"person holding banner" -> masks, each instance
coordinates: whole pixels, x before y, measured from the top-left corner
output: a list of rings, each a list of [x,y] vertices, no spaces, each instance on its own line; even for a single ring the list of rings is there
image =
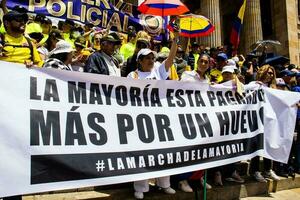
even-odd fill
[[[208,84],[210,83],[209,76],[209,62],[210,58],[209,55],[205,54],[201,54],[197,62],[197,68],[196,66],[197,71],[193,70],[194,71],[185,71],[183,72],[181,77],[181,81],[186,82],[196,82],[200,84]],[[190,185],[189,186],[188,180],[200,180],[201,186],[202,184],[203,188],[205,183],[203,177],[204,175],[204,171],[202,170],[198,170],[200,171],[186,173],[175,176],[178,182],[178,188],[185,192],[193,192],[193,190]],[[206,183],[206,188],[211,190],[212,186],[210,184]]]
[[[154,66],[157,53],[151,50],[149,48],[145,48],[140,50],[137,55],[138,69],[128,74],[127,78],[138,79],[163,80],[167,80],[169,76],[171,66],[173,65],[173,61],[176,55],[177,49],[177,41],[179,36],[179,32],[175,32],[174,37],[172,42],[172,46],[168,57],[162,64]],[[142,180],[140,181],[134,181],[134,188],[135,192],[134,195],[136,199],[144,199],[144,193],[149,191],[149,187],[148,180]],[[167,194],[174,194],[177,192],[172,188],[170,186],[170,175],[165,177],[161,177],[156,179],[156,183],[158,187],[162,188],[163,192]]]
[[[56,44],[56,48],[55,48],[51,51],[49,55],[49,59],[44,63],[43,67],[48,68],[53,68],[63,70],[73,71],[71,65],[73,56],[73,52],[77,51],[76,50],[72,48],[71,44],[63,40],[61,40]]]
[[[275,70],[272,66],[268,65],[264,65],[258,69],[257,74],[256,83],[272,88],[276,89],[276,74]],[[250,168],[251,166],[251,171],[254,172],[254,178],[259,182],[266,182],[265,178],[262,176],[260,171],[259,170],[259,161],[260,161],[259,157],[256,157],[251,160]],[[272,161],[268,159],[264,158],[263,158],[265,177],[270,178],[277,181],[280,180],[280,179],[272,169]]]
[[[181,81],[190,82],[195,82],[204,83],[208,84],[210,82],[209,77],[209,62],[210,58],[209,55],[205,54],[202,54],[199,58],[197,62],[197,70],[195,71],[185,71],[183,72],[181,77]]]

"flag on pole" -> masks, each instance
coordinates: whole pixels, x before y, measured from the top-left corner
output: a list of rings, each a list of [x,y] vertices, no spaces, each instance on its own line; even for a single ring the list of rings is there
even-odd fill
[[[244,0],[244,1],[239,11],[237,18],[234,20],[233,25],[232,31],[231,34],[230,41],[233,46],[234,51],[235,53],[237,49],[240,41],[240,33],[242,28],[243,22],[246,6],[246,1],[248,0]]]

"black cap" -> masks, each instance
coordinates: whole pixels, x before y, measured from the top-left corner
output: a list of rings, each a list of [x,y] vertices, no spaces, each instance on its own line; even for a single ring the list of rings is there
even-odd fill
[[[26,13],[27,15],[28,11],[25,7],[18,5],[14,6],[12,9],[12,11],[16,11],[20,13]]]
[[[43,14],[38,14],[36,15],[34,20],[37,22],[45,23],[43,22],[46,20],[46,16]]]
[[[146,39],[142,38],[138,38],[140,39],[137,39],[137,43],[142,43],[146,45],[148,48],[150,45],[150,41]]]
[[[24,21],[28,21],[28,15],[25,13],[21,13],[17,11],[13,11],[15,10],[11,11],[10,11],[3,16],[3,21],[9,21],[23,19]]]
[[[117,33],[117,32],[113,32],[109,34],[114,37],[118,42],[117,43],[121,44],[122,42],[122,38],[121,40],[120,34]]]
[[[101,43],[103,41],[107,41],[115,43],[117,45],[121,44],[121,40],[117,34],[115,33],[110,33],[110,34],[105,36],[101,39]]]

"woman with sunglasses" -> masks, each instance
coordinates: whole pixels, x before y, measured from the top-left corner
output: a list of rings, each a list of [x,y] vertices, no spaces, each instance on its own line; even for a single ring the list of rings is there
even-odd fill
[[[272,161],[268,159],[264,158],[263,157],[263,162],[265,173],[265,177],[263,177],[259,169],[259,157],[257,156],[251,160],[250,169],[251,172],[254,172],[254,178],[259,182],[267,182],[265,178],[269,178],[277,181],[280,180],[280,179],[272,169]],[[276,86],[276,74],[275,70],[272,66],[268,65],[264,65],[258,69],[256,79],[256,83],[258,83],[267,87],[274,88],[275,90]]]
[[[147,48],[144,48],[139,51],[137,55],[138,69],[128,74],[127,78],[137,79],[144,80],[142,79],[161,80],[166,80],[169,76],[170,69],[173,64],[173,61],[176,55],[177,49],[177,40],[179,36],[178,32],[174,33],[174,38],[172,42],[172,46],[168,57],[162,64],[158,65],[154,65],[157,53]],[[148,180],[142,180],[140,181],[134,181],[134,188],[135,192],[134,195],[136,199],[144,199],[144,193],[149,191],[149,185]],[[170,175],[165,177],[161,177],[156,179],[157,186],[161,188],[164,193],[169,194],[174,194],[177,192],[170,187]]]

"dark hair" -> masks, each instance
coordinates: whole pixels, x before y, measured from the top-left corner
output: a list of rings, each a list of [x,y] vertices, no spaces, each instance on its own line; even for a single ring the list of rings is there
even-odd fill
[[[59,21],[58,24],[58,29],[61,30],[62,30],[62,29],[64,22],[63,21]]]
[[[38,32],[34,32],[29,34],[30,38],[34,39],[38,42],[40,42],[43,38],[44,37],[42,33]]]
[[[142,71],[142,67],[140,63],[139,62],[139,61],[144,59],[146,56],[144,55],[140,55],[137,61],[137,69],[141,71]]]
[[[50,56],[50,58],[54,58],[59,60],[64,63],[67,59],[69,53],[57,53],[59,54],[54,54]]]
[[[206,56],[208,59],[208,67],[205,73],[205,75],[209,75],[210,69],[210,58],[211,58],[208,54],[204,53],[202,53],[199,57],[198,62],[197,60],[197,65],[198,63],[203,56]]]
[[[293,69],[297,67],[293,64],[291,64],[288,66],[288,70],[292,70]]]
[[[49,50],[50,50],[51,44],[53,39],[63,39],[60,31],[58,30],[52,30],[49,34],[49,36],[47,40],[46,39],[45,47]]]
[[[84,25],[87,27],[92,28],[94,27],[94,24],[90,23],[88,23]]]
[[[210,61],[210,55],[206,53],[202,53],[199,57],[200,58],[204,56],[207,56]]]
[[[71,26],[75,26],[75,22],[73,20],[67,19],[64,21],[64,24],[67,24]]]
[[[42,23],[44,23],[46,19],[46,16],[43,14],[37,14],[34,20],[34,21]]]
[[[149,44],[145,43],[147,42],[139,41],[139,39],[136,43],[136,48],[142,49],[143,48],[149,48]]]

